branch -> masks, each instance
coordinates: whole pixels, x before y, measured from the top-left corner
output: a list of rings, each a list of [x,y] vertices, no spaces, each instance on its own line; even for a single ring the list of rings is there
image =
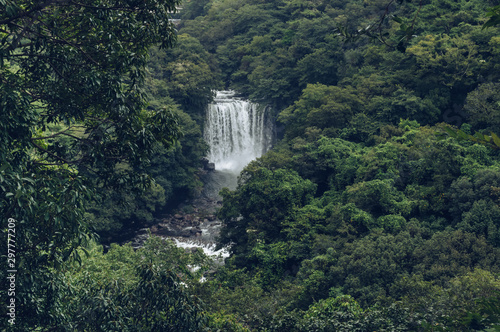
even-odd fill
[[[391,0],[387,5],[385,9],[384,14],[381,16],[377,30],[379,31],[379,39],[381,42],[387,46],[389,46],[383,37],[382,32],[382,24],[389,12],[389,8],[394,2],[394,0]]]
[[[37,57],[41,57],[52,60],[62,63],[72,66],[82,66],[85,64],[84,62],[80,63],[72,63],[64,60],[60,58],[58,58],[44,54],[28,53],[16,53],[18,54],[13,54],[9,56],[12,57],[30,57],[28,58]],[[35,43],[31,43],[27,45],[23,45],[23,47],[28,46]]]
[[[28,16],[37,11],[40,11],[53,4],[58,2],[63,3],[67,1],[68,0],[48,0],[42,3],[41,3],[34,7],[30,10],[23,12],[14,17],[8,18],[10,19],[5,19],[0,21],[0,25],[7,24],[24,17]]]
[[[31,140],[43,140],[47,139],[54,138],[60,135],[65,135],[71,137],[72,137],[78,140],[82,140],[82,138],[67,133],[67,131],[71,130],[73,128],[87,128],[84,126],[71,126],[66,129],[54,134],[53,134],[49,136],[39,137],[32,137]]]
[[[82,7],[97,10],[121,10],[133,12],[137,12],[138,9],[146,9],[147,7],[142,6],[142,7],[137,5],[135,6],[126,7],[122,6],[107,7],[97,6],[93,6],[85,4],[75,1],[71,1],[70,0],[71,4]],[[174,6],[168,6],[167,10],[171,13],[175,13],[177,12],[177,8],[174,3]]]
[[[63,164],[67,164],[69,165],[74,164],[78,164],[83,159],[80,159],[73,161],[66,160],[66,159],[59,156],[52,152],[51,152],[35,143],[33,139],[30,140],[30,141],[33,146],[37,149],[46,153],[56,159],[63,162]],[[40,163],[36,162],[34,162],[38,164]]]
[[[106,7],[94,6],[83,4],[75,1],[71,1],[70,0],[71,4],[82,7],[87,8],[98,10],[122,10],[129,11],[133,12],[138,10],[136,9],[141,7],[138,6],[134,7],[126,7],[120,6],[110,7]]]
[[[36,35],[41,38],[46,38],[53,42],[53,43],[67,45],[71,46],[75,48],[94,64],[98,66],[100,64],[96,61],[86,52],[77,44],[67,40],[64,38],[56,34],[54,36],[46,35],[42,34],[31,29],[20,25],[15,23],[11,23],[12,25]],[[48,33],[52,32],[49,27],[47,27],[46,23],[40,20],[36,20],[47,28]],[[17,45],[12,44],[10,49],[14,49],[17,48]],[[22,45],[22,47],[29,46],[30,44]]]
[[[89,55],[78,45],[65,39],[66,38],[61,37],[55,33],[54,32],[55,37],[59,38],[57,39],[51,36],[45,36],[53,40],[54,42],[69,45],[75,48],[80,51],[83,55],[93,63],[99,67],[99,63],[96,61]],[[50,33],[51,31],[49,27],[47,27],[46,23],[40,20],[37,21],[41,23],[41,24],[45,26]]]
[[[423,0],[420,0],[419,4],[419,8],[412,22],[412,28],[413,30],[416,20],[416,19],[418,16],[421,10],[423,4]]]

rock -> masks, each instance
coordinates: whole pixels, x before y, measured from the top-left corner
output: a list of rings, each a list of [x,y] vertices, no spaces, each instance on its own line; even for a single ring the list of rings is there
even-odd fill
[[[180,214],[175,214],[174,217],[176,219],[183,219],[183,216]]]
[[[211,162],[206,158],[202,158],[201,162],[202,162],[203,169],[209,171],[214,171],[215,169],[215,164]]]
[[[208,158],[204,157],[201,160],[202,165],[205,170],[206,168],[209,163],[209,162]]]
[[[194,228],[190,229],[191,234],[196,236],[199,232],[201,234],[202,231],[199,229],[197,228]]]

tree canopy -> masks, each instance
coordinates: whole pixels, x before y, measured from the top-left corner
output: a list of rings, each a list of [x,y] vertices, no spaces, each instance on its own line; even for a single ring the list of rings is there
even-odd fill
[[[159,142],[170,147],[180,136],[176,117],[167,109],[146,110],[147,100],[142,87],[150,46],[171,47],[176,40],[175,29],[169,21],[170,13],[175,12],[178,1],[54,1],[7,1],[0,1],[0,173],[2,232],[6,240],[8,217],[16,221],[16,266],[19,270],[16,280],[16,313],[19,318],[15,327],[26,330],[59,326],[61,301],[57,296],[58,281],[56,269],[68,258],[78,259],[77,247],[86,243],[90,234],[88,224],[83,217],[86,202],[102,188],[135,185],[149,186],[149,181],[144,171]],[[2,240],[2,256],[7,252],[7,242]],[[2,298],[5,298],[8,287],[2,287]]]
[[[3,278],[0,293],[2,299],[16,299],[16,325],[0,320],[2,330],[205,331],[462,331],[498,329],[500,322],[500,141],[498,137],[499,111],[499,9],[496,1],[464,0],[397,1],[393,0],[258,0],[144,1],[124,0],[0,0],[0,209],[3,238],[17,241],[1,241],[2,258],[15,270],[15,296],[11,291],[12,279]],[[281,138],[269,153],[249,164],[240,175],[236,190],[223,189],[218,245],[232,253],[223,266],[216,266],[199,251],[186,251],[153,236],[140,249],[112,244],[104,251],[92,231],[102,234],[101,243],[112,241],[128,227],[138,227],[153,221],[161,212],[193,195],[201,186],[199,166],[207,148],[202,138],[204,107],[211,101],[214,89],[236,89],[244,97],[272,107]],[[168,19],[182,5],[177,27]]]

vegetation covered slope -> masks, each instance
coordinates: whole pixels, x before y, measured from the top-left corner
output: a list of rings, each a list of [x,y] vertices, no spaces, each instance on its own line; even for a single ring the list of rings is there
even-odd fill
[[[494,20],[483,30],[492,1],[288,0],[186,0],[182,6],[177,48],[163,50],[151,48],[156,45],[169,46],[175,36],[167,18],[177,1],[92,1],[84,3],[61,0],[36,4],[30,1],[0,1],[1,54],[0,170],[2,229],[7,240],[9,218],[16,220],[16,326],[1,320],[3,330],[150,331],[353,331],[498,330],[500,315],[500,159],[495,146],[444,136],[446,123],[460,127],[463,134],[499,132],[498,108],[500,35]],[[139,220],[146,221],[177,196],[187,197],[197,187],[196,170],[205,148],[201,138],[202,111],[215,87],[234,88],[254,100],[272,104],[282,129],[282,138],[271,152],[246,167],[235,191],[223,190],[224,204],[218,215],[224,222],[218,245],[228,246],[232,254],[224,267],[212,267],[201,253],[188,254],[154,237],[137,253],[127,246],[113,246],[106,255],[89,237],[91,227],[108,236]],[[9,287],[3,277],[2,299],[10,300]],[[154,177],[156,184],[145,195],[139,192]],[[208,280],[200,284],[198,277],[210,267]],[[187,269],[193,263],[202,267],[197,273]],[[2,256],[7,252],[7,241],[2,241]],[[106,199],[95,203],[97,193]]]
[[[143,85],[149,49],[153,46],[171,47],[177,36],[168,20],[179,1],[52,1],[0,1],[0,210],[2,229],[1,253],[3,262],[0,293],[2,304],[0,324],[2,331],[107,330],[150,330],[150,326],[184,326],[188,331],[200,321],[196,301],[183,291],[174,273],[143,257],[135,277],[134,290],[127,299],[130,306],[134,297],[141,300],[141,306],[111,308],[104,296],[113,293],[100,278],[92,278],[92,271],[85,272],[91,279],[83,277],[68,281],[65,274],[71,262],[80,262],[84,253],[79,247],[88,248],[92,225],[84,216],[87,206],[95,196],[106,190],[126,190],[149,186],[151,182],[146,170],[159,145],[166,149],[174,145],[181,133],[175,116],[168,108],[148,109]],[[173,292],[172,301],[150,297],[151,303],[142,302],[159,287],[165,293]],[[98,315],[89,314],[82,319],[91,319],[81,326],[79,318],[88,304]],[[140,308],[154,307],[158,314],[151,317],[143,317]],[[121,312],[129,312],[123,320],[114,319]],[[182,310],[183,305],[194,307],[191,312]],[[183,313],[166,317],[166,312]],[[122,292],[129,288],[116,288]],[[99,302],[100,308],[92,307]]]
[[[181,32],[196,37],[214,58],[226,86],[275,106],[278,121],[284,126],[283,138],[271,152],[248,166],[241,175],[236,192],[223,191],[224,205],[218,215],[225,221],[219,245],[231,247],[232,256],[212,284],[205,284],[207,301],[219,304],[211,308],[232,312],[251,329],[277,331],[423,330],[427,329],[480,330],[498,323],[500,208],[500,176],[498,151],[485,144],[456,140],[442,134],[448,124],[459,126],[462,134],[498,132],[496,96],[498,92],[498,28],[483,29],[488,8],[496,4],[482,1],[294,1],[189,1],[185,8]],[[248,303],[239,310],[236,303]]]

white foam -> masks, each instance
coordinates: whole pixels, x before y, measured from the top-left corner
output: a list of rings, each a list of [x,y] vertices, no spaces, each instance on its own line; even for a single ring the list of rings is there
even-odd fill
[[[208,144],[210,149],[208,155],[208,159],[216,165],[214,169],[239,174],[244,167],[250,162],[261,156],[271,148],[274,138],[274,125],[271,119],[268,108],[259,106],[258,104],[239,98],[234,97],[234,91],[218,91],[213,103],[208,106],[205,125],[204,137]]]
[[[190,240],[186,241],[182,241],[177,238],[172,238],[176,245],[178,247],[186,249],[191,248],[201,248],[206,255],[215,259],[216,258],[224,259],[230,256],[228,250],[224,248],[219,250],[215,250],[216,244],[209,244]]]

